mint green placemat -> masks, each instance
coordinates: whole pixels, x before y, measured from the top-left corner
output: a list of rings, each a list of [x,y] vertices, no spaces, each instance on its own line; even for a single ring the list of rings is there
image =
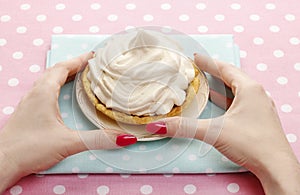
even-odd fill
[[[187,139],[167,139],[169,138],[150,142],[140,142],[129,147],[116,150],[95,150],[83,152],[69,157],[50,169],[43,172],[44,174],[59,173],[206,173],[237,172],[245,170],[233,163],[209,145],[197,140]],[[51,49],[48,53],[47,62],[47,68],[58,62],[77,56],[85,52],[91,51],[98,43],[105,39],[109,35],[52,35]],[[239,57],[239,48],[234,44],[233,35],[190,35],[203,46],[212,57],[240,66]],[[76,98],[73,93],[73,82],[67,84],[62,88],[59,99],[60,110],[64,121],[67,126],[75,130],[87,130],[98,129],[84,116],[76,102]],[[207,118],[223,114],[224,111],[208,101],[207,106],[199,118]],[[205,148],[205,153],[199,151]]]

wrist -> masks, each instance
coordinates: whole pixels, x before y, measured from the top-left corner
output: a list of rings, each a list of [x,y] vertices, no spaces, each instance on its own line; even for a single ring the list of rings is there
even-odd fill
[[[18,167],[10,160],[4,152],[0,151],[0,194],[1,194],[9,187],[16,183],[22,177],[21,172],[20,172]]]
[[[276,156],[280,156],[281,157],[276,159],[270,160],[272,159],[268,160],[261,164],[260,168],[256,171],[254,173],[259,179],[261,183],[266,195],[270,194],[274,195],[281,194],[286,194],[293,195],[300,194],[300,189],[299,185],[300,179],[300,165],[294,155],[283,154],[281,155],[277,154]]]

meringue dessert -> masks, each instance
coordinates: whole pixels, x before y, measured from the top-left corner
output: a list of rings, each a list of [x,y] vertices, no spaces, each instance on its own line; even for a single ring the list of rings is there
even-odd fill
[[[88,65],[84,70],[81,77],[84,89],[89,99],[98,111],[119,122],[130,124],[144,124],[167,117],[179,115],[191,102],[198,91],[200,85],[200,81],[197,75],[202,74],[196,67],[193,61],[178,51],[182,50],[178,43],[167,36],[159,32],[148,30],[138,30],[129,33],[113,35],[102,48],[96,50],[93,58],[89,60]]]

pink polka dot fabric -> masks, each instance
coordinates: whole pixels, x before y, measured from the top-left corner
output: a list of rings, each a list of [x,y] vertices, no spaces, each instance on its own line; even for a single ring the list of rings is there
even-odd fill
[[[135,0],[109,1],[92,0],[78,1],[56,0],[51,1],[25,0],[20,1],[16,0],[6,1],[0,0],[0,126],[2,127],[8,118],[13,112],[21,97],[32,87],[33,83],[45,69],[46,52],[49,48],[52,34],[108,34],[118,32],[136,26],[154,25],[168,26],[188,34],[210,34],[227,33],[235,35],[235,41],[240,47],[242,69],[259,82],[263,84],[266,90],[275,101],[288,140],[299,159],[300,155],[300,143],[298,139],[300,135],[300,127],[299,123],[300,109],[299,101],[300,97],[300,62],[299,58],[300,48],[299,13],[300,3],[296,0],[281,1],[277,0],[245,1],[239,0],[217,1],[204,0],[178,1],[162,0],[142,1]],[[66,175],[33,175],[23,179],[6,191],[5,194],[136,194],[259,194],[263,194],[262,188],[256,177],[249,173],[238,173],[236,174],[154,175],[84,175],[80,174]]]

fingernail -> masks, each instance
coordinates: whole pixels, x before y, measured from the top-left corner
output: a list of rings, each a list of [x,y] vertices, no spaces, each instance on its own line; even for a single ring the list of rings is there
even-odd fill
[[[116,144],[119,146],[126,146],[131,145],[137,142],[137,138],[135,136],[127,134],[120,134],[122,135],[118,135],[116,139]]]
[[[165,123],[160,121],[161,122],[156,122],[150,123],[146,125],[146,130],[151,133],[155,134],[159,134],[162,135],[167,133],[167,128]]]

